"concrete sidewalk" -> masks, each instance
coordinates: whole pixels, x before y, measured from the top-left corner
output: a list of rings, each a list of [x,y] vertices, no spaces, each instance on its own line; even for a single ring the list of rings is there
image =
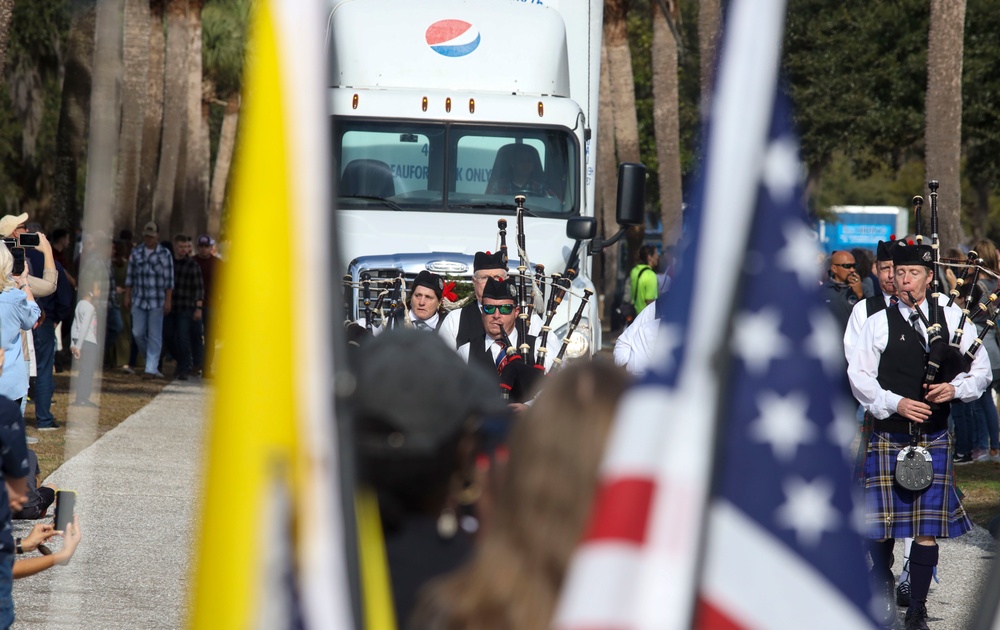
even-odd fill
[[[64,463],[46,481],[78,492],[77,506],[83,538],[70,566],[56,567],[14,583],[15,628],[144,628],[180,628],[185,621],[187,589],[190,582],[189,567],[201,474],[205,390],[199,382],[172,382],[146,406],[90,446]],[[15,537],[28,534],[33,521],[15,521]]]

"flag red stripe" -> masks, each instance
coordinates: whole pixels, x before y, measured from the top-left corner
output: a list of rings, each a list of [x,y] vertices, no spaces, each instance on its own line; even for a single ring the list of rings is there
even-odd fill
[[[696,609],[695,618],[695,622],[692,626],[697,630],[743,630],[743,627],[727,615],[719,608],[703,597],[699,596]]]
[[[626,478],[617,479],[600,487],[592,512],[593,516],[584,540],[589,542],[612,540],[642,544],[645,540],[648,519],[655,483],[651,478]]]

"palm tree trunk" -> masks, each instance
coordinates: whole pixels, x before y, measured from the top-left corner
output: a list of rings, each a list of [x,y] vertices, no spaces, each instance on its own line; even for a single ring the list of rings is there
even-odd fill
[[[158,169],[163,118],[165,57],[165,40],[163,28],[164,10],[163,0],[152,0],[149,4],[149,23],[148,27],[149,55],[148,72],[146,86],[147,94],[142,133],[139,184],[136,200],[136,226],[141,227],[152,220],[155,185]]]
[[[204,231],[207,225],[208,195],[208,178],[210,166],[210,149],[208,145],[203,115],[204,111],[202,60],[202,41],[201,18],[202,0],[189,0],[188,17],[189,42],[187,71],[188,75],[187,88],[187,123],[185,162],[185,168],[183,172],[183,201],[180,228],[183,233],[191,235]]]
[[[55,186],[49,224],[53,226],[73,227],[79,224],[81,214],[77,201],[77,181],[79,161],[84,145],[89,117],[96,17],[95,5],[84,5],[71,15],[65,49],[64,76],[60,110],[56,133],[56,153]]]
[[[676,244],[680,234],[682,207],[682,189],[680,155],[679,121],[678,44],[659,3],[651,3],[653,30],[652,54],[653,64],[652,82],[653,100],[653,121],[656,140],[663,246]],[[679,5],[675,0],[667,3],[674,24],[679,24]]]
[[[607,44],[608,62],[612,97],[616,155],[619,162],[641,162],[635,99],[634,79],[631,56],[627,34],[627,16],[629,9],[629,0],[605,0],[604,23],[604,40]],[[629,229],[626,237],[629,251],[628,258],[630,267],[636,259],[638,250],[642,243],[644,231],[643,225]]]
[[[598,206],[597,215],[601,222],[601,232],[604,238],[608,238],[617,231],[616,214],[616,165],[613,108],[610,83],[610,71],[608,62],[606,45],[602,45],[602,54],[599,89],[598,139],[596,161],[597,166],[596,199]],[[619,247],[610,247],[599,255],[601,264],[600,288],[603,299],[602,322],[609,331],[612,320],[612,312],[618,287],[619,255]]]
[[[217,238],[221,235],[222,215],[231,164],[236,141],[240,107],[240,96],[237,92],[228,98],[219,139],[215,165],[211,185],[207,232]]]
[[[0,0],[0,85],[2,85],[7,52],[10,36],[10,25],[12,20],[14,7],[15,3],[14,0]]]
[[[186,70],[187,64],[187,52],[189,41],[187,23],[187,0],[167,0],[165,10],[167,27],[165,65],[163,124],[160,148],[160,155],[153,200],[153,218],[163,231],[171,229],[178,167],[185,131],[188,75]]]
[[[940,181],[939,202],[939,236],[943,248],[956,247],[965,242],[961,221],[961,184],[960,175],[962,91],[961,86],[965,10],[966,0],[931,0],[928,58],[928,82],[926,102],[925,145],[926,179]]]
[[[144,119],[147,104],[150,49],[149,33],[150,19],[150,9],[148,0],[126,0],[124,12],[123,75],[121,134],[119,148],[118,196],[113,223],[116,231],[124,229],[135,232],[136,223],[136,202],[139,188]]]
[[[699,40],[701,99],[700,108],[702,117],[707,118],[713,84],[717,42],[720,33],[721,11],[721,0],[699,0],[698,32]]]

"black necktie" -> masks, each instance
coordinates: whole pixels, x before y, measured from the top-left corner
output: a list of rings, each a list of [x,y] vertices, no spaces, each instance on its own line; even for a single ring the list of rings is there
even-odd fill
[[[909,320],[910,324],[918,335],[918,339],[925,348],[926,350],[926,342],[922,331],[920,325],[920,314],[915,310],[909,315]]]
[[[890,296],[890,301],[889,299],[890,306],[894,306],[898,305],[900,299],[896,296]]]

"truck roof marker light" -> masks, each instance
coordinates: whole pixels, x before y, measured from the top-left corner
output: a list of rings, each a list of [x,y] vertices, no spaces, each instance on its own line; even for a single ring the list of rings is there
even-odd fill
[[[537,106],[539,118],[544,116],[544,106],[543,102],[539,101]]]
[[[475,112],[475,100],[471,97],[469,100],[469,110],[470,114],[476,113]]]
[[[451,109],[451,99],[449,96],[445,101],[445,106],[446,112],[450,113]]]
[[[428,108],[428,99],[425,95],[422,99],[422,112],[426,112]]]
[[[353,95],[352,104],[352,109],[357,109],[358,107],[359,97],[358,93]]]

